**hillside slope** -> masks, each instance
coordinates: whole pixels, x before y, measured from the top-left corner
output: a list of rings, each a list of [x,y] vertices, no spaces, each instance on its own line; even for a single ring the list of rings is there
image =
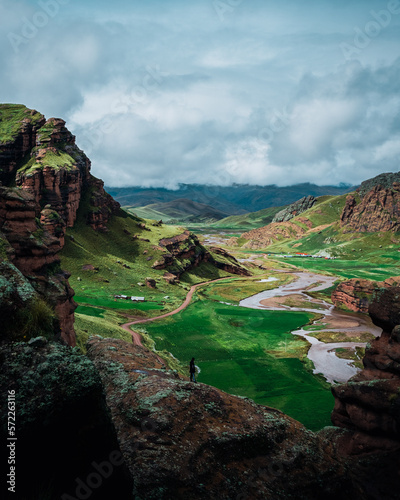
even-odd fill
[[[213,223],[210,227],[214,229],[218,229],[247,230],[263,226],[270,223],[278,212],[284,208],[282,207],[272,207],[261,210],[241,215],[233,215]]]
[[[256,249],[267,248],[272,252],[290,252],[298,248],[300,252],[338,256],[348,256],[353,250],[354,245],[365,247],[378,245],[383,248],[386,241],[396,240],[396,235],[400,228],[400,173],[395,174],[383,174],[362,183],[361,187],[351,194],[334,197],[320,197],[310,209],[288,221],[276,222],[243,234],[242,238],[246,240],[245,247]]]
[[[141,207],[123,207],[127,210],[143,218],[150,219],[161,219],[165,222],[172,223],[210,223],[225,218],[228,214],[203,203],[200,203],[184,198],[162,203],[155,203]]]
[[[399,174],[383,174],[365,182],[356,192],[338,197],[319,197],[312,208],[287,222],[273,223],[242,234],[241,238],[232,238],[229,243],[240,247],[246,251],[252,250],[267,252],[272,255],[285,255],[285,260],[289,258],[289,263],[314,271],[330,272],[346,278],[363,278],[381,281],[399,274],[400,254],[400,233],[398,229],[398,215],[399,205],[398,198],[399,188],[397,179]],[[303,257],[307,255],[337,259],[332,261]]]

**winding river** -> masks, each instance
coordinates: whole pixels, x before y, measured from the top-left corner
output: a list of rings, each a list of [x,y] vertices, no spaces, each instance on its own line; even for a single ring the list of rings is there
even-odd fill
[[[240,306],[248,308],[270,310],[286,310],[311,312],[324,315],[323,320],[317,320],[313,323],[324,323],[326,327],[317,328],[319,332],[343,332],[350,336],[365,332],[369,332],[376,337],[382,333],[381,329],[375,326],[367,315],[352,313],[347,313],[339,311],[332,305],[322,300],[315,299],[307,295],[306,291],[320,291],[332,286],[336,278],[305,272],[295,272],[296,280],[271,290],[267,290],[241,301]],[[339,358],[335,355],[335,348],[346,348],[365,347],[366,343],[354,342],[325,343],[309,335],[312,332],[301,329],[290,333],[304,337],[311,345],[307,356],[314,364],[313,373],[323,375],[329,383],[340,382],[345,382],[359,371],[350,360]],[[292,307],[281,303],[281,297],[291,297],[308,303],[306,307]],[[263,281],[274,281],[274,277]]]

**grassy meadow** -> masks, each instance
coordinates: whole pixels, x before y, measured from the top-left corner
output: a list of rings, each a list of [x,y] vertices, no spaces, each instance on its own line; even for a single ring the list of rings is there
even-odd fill
[[[296,313],[284,311],[261,311],[232,306],[208,298],[199,293],[194,301],[187,309],[172,317],[144,325],[147,331],[155,343],[156,349],[169,351],[182,362],[188,364],[193,355],[201,371],[198,381],[212,385],[230,393],[251,398],[258,403],[275,407],[303,423],[313,431],[330,424],[330,415],[333,405],[333,398],[327,384],[307,370],[303,362],[308,350],[308,343],[299,337],[293,336],[290,332],[306,324],[313,318],[312,314],[300,312]],[[207,289],[204,295],[209,295]]]
[[[198,289],[189,307],[175,316],[138,326],[136,330],[143,334],[145,344],[163,352],[170,361],[169,352],[180,362],[173,360],[180,371],[186,372],[189,361],[193,355],[201,370],[198,381],[215,386],[230,393],[250,398],[259,403],[277,408],[306,425],[309,429],[317,430],[330,423],[333,400],[329,386],[321,377],[312,375],[312,366],[307,357],[309,345],[302,337],[293,336],[290,332],[310,323],[317,316],[307,312],[269,311],[246,309],[238,306],[240,300],[270,288],[274,288],[293,279],[292,275],[285,273],[285,269],[296,267],[343,278],[362,277],[378,280],[400,274],[398,266],[400,257],[396,235],[348,235],[340,234],[338,240],[336,229],[330,226],[309,234],[301,240],[279,242],[266,250],[253,251],[242,247],[227,248],[239,258],[254,256],[252,267],[254,277],[246,278],[229,275],[206,262],[182,276],[180,285],[168,285],[163,278],[164,270],[153,270],[151,266],[163,254],[157,242],[162,238],[171,237],[183,231],[182,226],[153,226],[153,221],[146,221],[147,230],[140,226],[144,221],[121,210],[121,216],[112,218],[108,233],[98,233],[79,221],[74,228],[68,229],[65,248],[62,253],[62,267],[72,272],[70,281],[76,293],[75,299],[79,305],[76,316],[76,325],[79,346],[83,349],[90,333],[132,341],[130,334],[118,327],[130,318],[154,317],[177,308],[181,305],[191,285],[225,276],[224,281],[207,285]],[[325,197],[312,210],[313,225],[323,224],[337,215],[342,208],[344,197],[334,203],[330,197]],[[282,259],[278,254],[300,251],[314,253],[321,249],[330,250],[337,249],[338,258],[334,260],[303,258]],[[139,303],[114,298],[115,294],[144,296],[147,302]],[[147,277],[155,279],[158,288],[152,289],[142,286]],[[275,276],[279,282],[260,282],[261,278]],[[359,364],[361,350],[349,354]],[[329,301],[330,290],[317,293]],[[340,357],[350,353],[345,350],[337,352]]]

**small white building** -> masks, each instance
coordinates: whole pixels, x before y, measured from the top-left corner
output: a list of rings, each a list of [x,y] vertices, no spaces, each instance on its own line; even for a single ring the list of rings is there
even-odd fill
[[[141,302],[145,302],[145,297],[143,297],[131,296],[131,301]]]

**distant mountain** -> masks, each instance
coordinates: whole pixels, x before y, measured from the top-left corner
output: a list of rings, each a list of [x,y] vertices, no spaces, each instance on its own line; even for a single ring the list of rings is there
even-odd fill
[[[155,203],[142,207],[124,207],[138,216],[147,219],[161,219],[165,222],[180,222],[193,223],[212,222],[225,218],[228,214],[220,211],[208,205],[183,198],[167,202]]]
[[[119,188],[107,187],[106,189],[122,206],[141,207],[159,203],[167,203],[174,200],[185,199],[211,206],[215,210],[221,211],[228,215],[239,215],[250,212],[255,212],[266,208],[286,206],[306,196],[311,195],[317,197],[325,195],[339,195],[353,191],[355,188],[348,185],[332,186],[318,186],[308,183],[284,187],[279,187],[275,185],[263,186],[239,185],[238,184],[226,187],[190,184],[181,184],[177,190],[172,190],[164,188],[147,188],[135,187]]]

